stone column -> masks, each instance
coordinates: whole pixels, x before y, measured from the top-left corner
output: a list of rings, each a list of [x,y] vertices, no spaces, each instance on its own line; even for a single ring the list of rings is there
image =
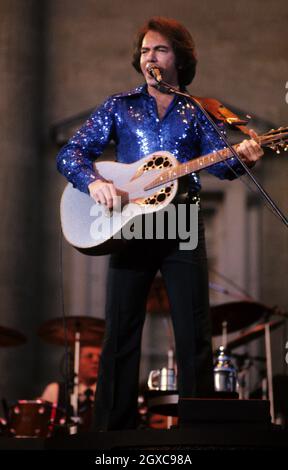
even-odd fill
[[[42,31],[42,15],[44,3],[36,0],[2,0],[0,6],[1,53],[0,58],[1,91],[0,102],[1,126],[0,193],[1,215],[0,248],[1,255],[0,272],[0,296],[1,302],[0,325],[17,329],[28,336],[27,344],[13,348],[0,348],[0,393],[10,401],[20,398],[27,398],[33,386],[37,369],[37,355],[34,350],[35,346],[34,326],[37,320],[41,293],[40,273],[41,269],[41,174],[41,96],[42,80],[41,73]]]

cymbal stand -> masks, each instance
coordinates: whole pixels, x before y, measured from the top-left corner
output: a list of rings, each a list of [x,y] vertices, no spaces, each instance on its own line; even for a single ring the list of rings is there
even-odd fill
[[[274,399],[273,386],[272,360],[271,343],[271,338],[270,325],[268,319],[266,319],[265,326],[265,341],[266,361],[267,371],[268,391],[270,403],[270,411],[272,423],[275,423]]]
[[[227,321],[223,321],[222,324],[222,345],[226,350],[227,344],[227,335],[228,323]]]
[[[249,399],[249,371],[252,364],[250,360],[247,361],[249,362],[245,365],[246,360],[242,366],[238,365],[238,371],[237,375],[238,379],[238,389],[239,399]],[[248,385],[247,383],[248,380]]]
[[[168,369],[173,369],[174,367],[174,351],[171,347],[168,351]]]
[[[78,429],[78,425],[80,421],[80,418],[78,414],[78,409],[79,387],[79,369],[80,347],[80,332],[76,330],[75,337],[74,359],[73,392],[71,395],[70,401],[73,411],[73,415],[71,419],[74,424],[70,429],[70,434],[76,434]]]
[[[164,320],[166,324],[168,336],[169,345],[168,354],[168,369],[174,369],[174,352],[173,343],[174,345],[173,336],[173,331],[170,318],[165,317]],[[167,416],[167,422],[166,426],[169,430],[173,424],[173,417],[171,416]]]
[[[174,369],[174,350],[170,347],[168,351],[168,369]],[[170,429],[173,424],[173,417],[171,416],[167,416],[167,429]]]

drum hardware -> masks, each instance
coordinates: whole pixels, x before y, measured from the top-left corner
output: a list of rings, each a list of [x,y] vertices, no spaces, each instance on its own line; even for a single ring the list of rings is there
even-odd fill
[[[52,436],[57,426],[63,426],[66,422],[65,413],[56,405],[43,400],[39,399],[37,400],[19,400],[9,408],[9,419],[7,425],[7,432],[9,436],[17,438],[35,438],[42,437],[47,438]]]
[[[237,380],[237,372],[232,362],[231,357],[227,348],[228,322],[225,318],[225,314],[222,319],[221,325],[222,337],[222,344],[216,352],[216,360],[214,364],[213,375],[214,373],[214,386],[215,392],[220,393],[227,393],[231,394],[236,392]],[[219,314],[219,308],[218,311],[218,317],[220,317]]]
[[[227,347],[227,341],[228,327],[228,323],[227,321],[223,321],[222,324],[222,345],[224,349]]]
[[[150,371],[148,379],[148,386],[149,390],[169,391],[173,391],[177,390],[176,373],[174,369],[164,367],[160,369]]]
[[[271,330],[283,324],[284,321],[275,321],[269,322],[269,318],[273,315],[288,318],[288,312],[283,311],[277,307],[268,307],[257,302],[245,301],[240,302],[233,302],[215,306],[211,308],[213,330],[213,335],[219,335],[223,326],[223,321],[227,321],[229,326],[229,332],[232,332],[243,329],[262,318],[264,319],[263,323],[257,325],[252,329],[243,333],[237,338],[227,344],[229,349],[233,349],[261,336],[264,334],[265,340],[265,351],[268,389],[270,401],[270,411],[272,423],[275,423],[273,388],[272,377],[273,377],[272,364],[271,341]]]
[[[177,371],[174,358],[174,337],[170,314],[170,306],[164,281],[163,277],[159,276],[156,276],[152,284],[148,297],[146,309],[148,313],[152,314],[163,315],[163,322],[165,325],[169,345],[168,354],[168,366],[161,369],[150,371],[147,383],[149,392],[155,391],[159,391],[159,395],[163,392],[173,391],[177,391]],[[173,416],[167,415],[166,428],[170,429],[173,424]],[[163,425],[163,420],[160,416],[159,426]]]
[[[160,369],[155,370],[151,370],[149,374],[147,384],[149,390],[168,391],[173,391],[177,390],[177,375],[176,370],[174,366],[174,352],[171,347],[168,351],[168,363],[167,367],[164,367]]]
[[[73,392],[70,397],[70,403],[73,410],[73,414],[70,419],[75,425],[70,427],[70,434],[76,434],[80,423],[81,418],[78,414],[78,409],[79,387],[79,371],[80,349],[80,332],[79,330],[75,332],[75,338],[74,361],[74,371]]]
[[[67,339],[67,343],[71,346],[74,345],[74,369],[72,391],[70,398],[70,403],[72,410],[72,412],[67,423],[69,434],[76,434],[78,431],[78,427],[83,423],[83,419],[79,414],[79,372],[80,350],[80,346],[87,346],[91,345],[96,346],[102,346],[103,336],[104,338],[105,320],[91,317],[69,316],[71,317],[65,317],[65,329],[63,318],[58,318],[50,320],[40,327],[37,334],[49,343],[60,345],[65,345]]]
[[[268,390],[270,402],[270,408],[271,420],[275,425],[275,414],[274,401],[273,382],[272,361],[271,338],[270,323],[269,325],[268,319],[266,323],[265,321],[265,340],[266,362],[267,372]]]
[[[237,371],[233,364],[227,348],[220,346],[218,350],[214,367],[214,387],[216,392],[236,392],[237,378]]]
[[[230,302],[210,307],[212,322],[212,333],[214,337],[223,334],[223,322],[227,322],[227,333],[230,333],[242,330],[255,323],[261,319],[266,312],[270,315],[274,314],[274,309],[257,302],[247,301],[242,301],[238,302]]]
[[[177,370],[174,369],[174,351],[171,347],[168,351],[168,369],[171,369],[175,371],[175,377],[176,389],[178,388],[177,385]],[[167,419],[167,429],[170,429],[173,425],[173,416],[168,416]],[[170,325],[171,327],[171,323],[170,321]],[[172,339],[172,334],[171,337]]]
[[[253,340],[259,338],[265,334],[265,323],[259,323],[254,327],[247,330],[228,343],[227,347],[231,350],[235,349],[248,343]],[[283,325],[284,321],[280,320],[281,321],[272,321],[269,323],[271,332],[272,331],[282,325]]]
[[[250,378],[249,372],[251,367],[253,363],[249,358],[247,358],[242,361],[238,362],[239,366],[238,367],[238,387],[239,399],[249,399],[249,388],[250,390],[249,381],[249,376]]]
[[[246,344],[255,339],[259,338],[264,335],[265,339],[265,343],[267,379],[268,389],[271,409],[270,410],[271,415],[272,423],[275,423],[274,401],[273,390],[272,378],[273,374],[272,369],[272,363],[271,340],[271,331],[281,326],[284,322],[283,320],[273,321],[269,322],[269,316],[277,311],[274,308],[266,316],[266,323],[261,323],[239,335],[237,338],[228,343],[228,348],[233,349]]]
[[[168,350],[167,357],[167,366],[160,369],[155,370],[151,370],[149,374],[147,383],[149,391],[150,390],[169,391],[173,391],[177,390],[177,374],[175,366],[174,354],[174,350],[172,345],[173,337],[171,324],[166,317],[166,324],[167,330],[170,346]]]
[[[67,316],[65,319],[65,329],[63,325],[64,321],[63,318],[58,318],[52,319],[44,323],[38,330],[38,334],[42,339],[51,344],[63,346],[66,342],[66,338],[69,345],[75,345],[75,339],[77,331],[81,336],[81,346],[87,345],[102,346],[103,336],[104,336],[105,322],[103,319],[95,318],[87,316]]]

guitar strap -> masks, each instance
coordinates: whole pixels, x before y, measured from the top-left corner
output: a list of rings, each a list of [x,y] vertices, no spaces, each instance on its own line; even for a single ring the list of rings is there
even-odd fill
[[[230,110],[224,106],[221,102],[215,99],[211,98],[207,98],[197,97],[193,96],[193,99],[200,103],[207,112],[215,118],[222,121],[239,130],[245,134],[249,135],[249,130],[246,126],[249,121],[244,119],[242,119]]]

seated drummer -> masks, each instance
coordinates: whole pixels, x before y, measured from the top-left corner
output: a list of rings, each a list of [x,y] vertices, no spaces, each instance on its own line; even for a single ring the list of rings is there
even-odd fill
[[[101,349],[99,346],[93,346],[83,346],[80,348],[79,369],[79,400],[80,404],[89,401],[93,403],[96,389]],[[47,385],[40,398],[49,402],[56,403],[61,407],[65,408],[65,385],[58,382],[54,382]]]

